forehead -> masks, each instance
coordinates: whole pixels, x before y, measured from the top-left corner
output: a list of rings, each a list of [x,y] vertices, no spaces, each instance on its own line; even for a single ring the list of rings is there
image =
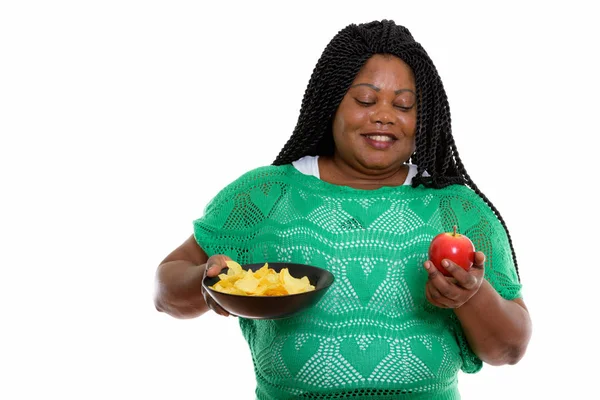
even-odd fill
[[[414,87],[414,75],[411,68],[406,63],[396,56],[390,55],[383,55],[377,54],[368,59],[355,78],[353,84],[362,83],[368,83],[376,85],[383,83]]]

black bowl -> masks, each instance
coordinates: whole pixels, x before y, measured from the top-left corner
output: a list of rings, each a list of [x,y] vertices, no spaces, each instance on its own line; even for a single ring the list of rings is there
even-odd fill
[[[329,271],[316,267],[302,264],[284,263],[268,263],[268,267],[278,272],[283,268],[288,268],[290,275],[297,278],[307,276],[311,284],[315,286],[315,290],[302,293],[279,296],[248,296],[224,293],[214,290],[209,287],[219,281],[219,277],[206,277],[203,281],[202,285],[215,302],[232,315],[250,319],[274,319],[285,318],[316,304],[332,285],[334,277]],[[252,269],[254,272],[265,264],[253,264],[241,265],[244,270]],[[220,272],[226,273],[227,267]]]

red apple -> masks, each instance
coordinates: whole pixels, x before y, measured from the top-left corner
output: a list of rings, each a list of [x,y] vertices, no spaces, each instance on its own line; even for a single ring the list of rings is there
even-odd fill
[[[475,248],[471,240],[466,236],[456,232],[458,226],[454,225],[453,232],[447,232],[439,234],[432,240],[429,249],[429,259],[442,274],[446,276],[452,276],[441,264],[443,259],[447,259],[452,261],[467,271],[472,267],[474,260]]]

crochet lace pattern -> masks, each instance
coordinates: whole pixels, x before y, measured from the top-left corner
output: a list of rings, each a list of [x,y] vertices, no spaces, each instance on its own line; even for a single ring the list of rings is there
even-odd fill
[[[303,263],[330,270],[336,281],[318,304],[291,317],[277,320],[252,320],[240,318],[239,323],[252,355],[257,382],[256,395],[258,399],[458,399],[458,372],[475,373],[481,369],[483,363],[470,349],[459,322],[453,311],[432,306],[425,297],[426,271],[423,266],[431,239],[440,232],[451,231],[453,225],[472,240],[477,250],[486,254],[486,278],[502,297],[510,300],[519,297],[521,288],[514,266],[506,233],[492,211],[469,187],[452,185],[442,189],[402,186],[365,190],[330,184],[315,177],[302,174],[290,165],[261,167],[245,174],[227,186],[208,204],[202,217],[194,221],[194,232],[197,241],[208,255],[225,254],[241,264],[272,262]]]

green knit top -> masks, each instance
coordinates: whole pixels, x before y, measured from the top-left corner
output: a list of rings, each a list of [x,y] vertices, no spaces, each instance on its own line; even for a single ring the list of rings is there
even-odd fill
[[[454,185],[442,189],[414,188],[409,185],[366,190],[331,184],[309,175],[304,175],[291,165],[261,167],[245,174],[226,187],[208,204],[202,217],[194,221],[195,239],[208,255],[224,254],[241,264],[272,262],[304,263],[327,269],[336,277],[333,285],[317,305],[288,318],[276,320],[253,320],[240,318],[239,323],[252,355],[257,384],[256,395],[257,399],[345,399],[350,398],[383,399],[459,399],[457,372],[475,373],[481,369],[482,363],[470,348],[457,318],[452,310],[433,307],[425,297],[426,271],[422,265],[427,258],[429,242],[440,232],[451,231],[453,225],[472,240],[477,250],[486,254],[485,277],[503,298],[512,299],[519,297],[521,288],[514,266],[506,233],[495,215],[479,196],[466,186]]]

